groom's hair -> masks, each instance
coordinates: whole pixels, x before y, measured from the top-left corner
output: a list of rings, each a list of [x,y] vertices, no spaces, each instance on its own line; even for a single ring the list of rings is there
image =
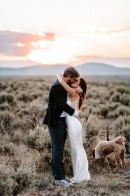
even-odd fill
[[[63,77],[71,76],[69,77],[73,78],[75,77],[76,78],[80,77],[80,75],[77,70],[73,67],[71,67],[73,66],[69,67],[64,70]]]

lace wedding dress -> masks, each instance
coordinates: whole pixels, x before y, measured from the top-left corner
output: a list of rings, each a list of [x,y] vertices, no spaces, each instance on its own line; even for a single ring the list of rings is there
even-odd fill
[[[83,146],[82,133],[82,126],[79,120],[75,117],[68,114],[66,114],[67,131],[68,133],[70,145],[71,156],[73,169],[73,174],[74,176],[69,180],[73,183],[80,182],[84,180],[88,180],[90,179],[90,175],[88,169],[88,162],[86,153]],[[79,98],[79,96],[75,101],[71,102],[68,96],[67,102],[70,106],[77,110],[78,110]]]

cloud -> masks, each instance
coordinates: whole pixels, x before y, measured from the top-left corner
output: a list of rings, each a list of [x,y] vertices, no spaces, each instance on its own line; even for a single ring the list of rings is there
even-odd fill
[[[130,30],[130,27],[124,27],[126,28],[121,28],[113,29],[109,30],[104,33],[105,35],[114,34],[125,32]]]
[[[130,27],[129,26],[127,27],[122,28],[118,27],[112,28],[107,29],[109,28],[104,28],[96,29],[91,26],[89,26],[85,28],[79,27],[80,28],[71,29],[71,33],[72,32],[76,33],[81,36],[91,37],[95,36],[99,38],[100,35],[104,36],[108,36],[112,34],[115,35],[119,34],[120,33],[127,33],[127,31],[130,31]]]
[[[42,35],[35,35],[21,32],[17,32],[8,30],[3,30],[1,31],[0,32],[0,53],[4,54],[2,55],[13,56],[26,56],[30,51],[30,50],[34,49],[35,46],[31,43],[39,42],[37,41],[43,40],[47,41],[49,40],[54,41],[55,39],[55,34],[53,33],[48,33],[50,32],[45,33]]]

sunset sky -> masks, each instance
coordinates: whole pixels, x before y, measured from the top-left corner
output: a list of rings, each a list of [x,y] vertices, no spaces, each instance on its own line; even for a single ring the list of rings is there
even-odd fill
[[[130,0],[0,0],[0,62],[7,62],[2,65],[15,67],[37,63],[46,64],[60,64],[79,65],[88,62],[100,62],[122,67],[130,67]]]

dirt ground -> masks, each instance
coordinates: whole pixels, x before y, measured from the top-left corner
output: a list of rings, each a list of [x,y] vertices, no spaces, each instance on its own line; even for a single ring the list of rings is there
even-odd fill
[[[126,158],[127,164],[127,166],[125,170],[114,173],[111,171],[108,172],[104,170],[101,174],[99,173],[91,172],[91,179],[88,181],[80,182],[82,183],[73,184],[73,186],[68,187],[64,187],[56,186],[49,180],[45,183],[41,184],[37,189],[35,188],[28,189],[22,193],[17,196],[130,196],[130,158]]]

